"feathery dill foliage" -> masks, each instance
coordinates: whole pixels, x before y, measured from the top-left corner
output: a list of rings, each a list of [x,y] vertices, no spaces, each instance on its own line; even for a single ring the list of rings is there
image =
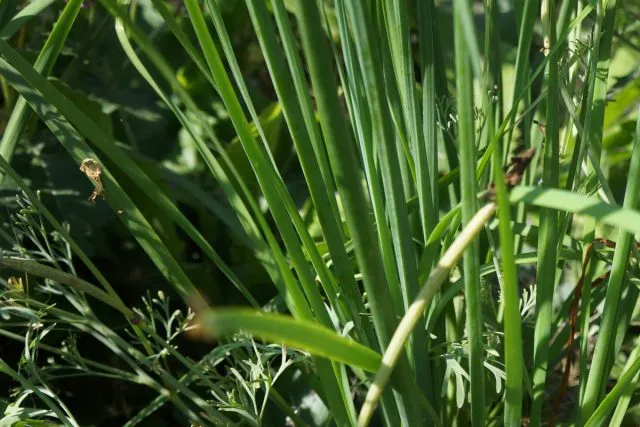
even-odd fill
[[[640,343],[637,339],[640,213],[640,6],[629,0],[500,2],[383,0],[127,0],[3,0],[0,4],[0,189],[3,217],[0,232],[0,316],[2,425],[356,425],[640,425],[636,388],[640,369]]]

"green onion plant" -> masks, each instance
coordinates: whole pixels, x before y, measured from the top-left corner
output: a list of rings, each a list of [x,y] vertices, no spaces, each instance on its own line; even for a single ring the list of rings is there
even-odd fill
[[[0,371],[16,390],[2,396],[2,425],[87,425],[56,387],[75,376],[114,380],[143,391],[146,401],[121,421],[126,427],[151,422],[158,410],[171,406],[177,422],[189,425],[485,426],[637,424],[640,350],[637,333],[640,214],[640,76],[629,63],[640,68],[640,34],[638,5],[628,0],[525,1],[301,0],[108,0],[59,2],[4,0],[0,5],[0,76],[1,90],[0,187],[6,218],[0,231],[2,279],[0,335],[18,349],[19,357],[0,357]],[[63,173],[94,191],[84,207],[113,218],[112,226],[136,248],[159,284],[153,292],[132,296],[88,248],[56,192],[44,192],[24,156],[37,152],[33,139],[44,133],[69,166]],[[75,77],[85,56],[102,50],[121,61],[104,65],[143,88],[169,125],[165,139],[189,153],[189,166],[176,167],[139,142],[143,132],[88,95]],[[73,343],[80,336],[101,346],[110,358],[91,358]],[[201,255],[205,276],[184,260],[185,241]],[[301,410],[300,383],[318,400],[313,410]],[[251,262],[245,266],[228,255],[225,243],[242,248]],[[101,43],[75,45],[81,31],[94,31]],[[254,69],[248,66],[243,42],[252,45]],[[186,202],[207,221],[197,221],[183,209]],[[250,281],[251,273],[267,278],[259,289]],[[29,34],[44,25],[48,30],[39,38]],[[212,239],[212,227],[230,239]],[[225,303],[222,294],[235,294],[234,304]]]

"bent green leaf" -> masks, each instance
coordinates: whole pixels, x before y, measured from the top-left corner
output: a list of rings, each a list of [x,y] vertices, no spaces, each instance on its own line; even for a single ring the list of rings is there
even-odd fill
[[[245,331],[263,339],[309,352],[314,355],[324,357],[333,361],[340,362],[369,371],[374,372],[379,368],[381,356],[373,350],[345,337],[329,329],[308,321],[297,320],[289,316],[274,314],[269,314],[253,310],[236,308],[228,309],[211,310],[202,314],[199,320],[199,325],[203,334],[207,336],[224,337],[239,331]]]
[[[595,198],[576,194],[568,191],[556,189],[548,189],[526,186],[515,187],[511,192],[510,197],[511,203],[525,203],[541,207],[546,207],[554,209],[592,217],[599,221],[609,225],[614,226],[632,233],[640,233],[640,212],[629,208],[619,207],[600,201]]]

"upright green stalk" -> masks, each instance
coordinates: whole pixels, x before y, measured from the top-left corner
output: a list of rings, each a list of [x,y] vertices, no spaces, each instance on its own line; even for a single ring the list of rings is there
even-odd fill
[[[523,389],[522,375],[524,367],[523,363],[519,284],[515,260],[515,252],[514,233],[511,227],[511,209],[503,169],[503,158],[502,137],[498,136],[492,156],[493,180],[498,208],[498,225],[500,240],[500,249],[502,269],[502,289],[501,316],[504,332],[505,390],[504,425],[516,427],[521,425]],[[501,120],[502,105],[499,99],[493,106],[494,99],[489,97],[489,93],[498,95],[502,89],[501,66],[499,43],[497,7],[494,0],[486,0],[485,5],[486,22],[485,53],[488,62],[485,67],[486,83],[483,89],[483,107],[487,116],[486,130],[488,144],[496,138],[496,126]]]
[[[324,38],[319,11],[315,2],[308,3],[298,0],[300,30],[310,74],[316,97],[320,120],[336,183],[344,208],[345,217],[354,243],[355,254],[359,264],[368,298],[373,321],[381,348],[385,349],[392,331],[397,323],[393,307],[389,302],[391,298],[386,282],[379,248],[372,223],[366,220],[369,215],[369,204],[361,183],[360,167],[350,131],[344,118],[338,98],[337,84],[329,71],[333,68],[329,61],[330,54]],[[405,360],[403,368],[407,368]],[[412,381],[409,377],[406,381]]]
[[[420,41],[420,53],[422,92],[422,140],[416,150],[416,170],[421,162],[426,162],[429,167],[419,169],[417,174],[420,180],[424,170],[430,173],[430,191],[433,198],[432,208],[437,217],[439,210],[439,201],[438,172],[439,168],[438,153],[438,138],[443,136],[439,130],[437,98],[447,93],[446,80],[441,78],[444,73],[444,69],[437,60],[437,53],[439,46],[437,37],[436,10],[433,0],[417,1],[417,16]],[[439,409],[447,407],[440,398],[436,398],[442,380],[446,381],[444,373],[444,363],[440,361],[431,361],[427,373],[430,377],[427,383],[432,384],[427,390],[427,397],[431,399],[435,409],[443,415],[443,423],[447,424],[445,410]],[[453,328],[447,328],[446,320],[441,320],[439,329],[434,333],[438,338],[434,340],[427,334],[428,339],[426,345],[428,353],[433,346],[448,341],[458,340]],[[425,248],[421,257],[425,260],[425,264],[430,268],[438,252],[438,248]],[[453,145],[448,136],[445,142],[448,157],[457,161],[457,152],[447,149]],[[454,187],[449,198],[452,205],[457,203]],[[423,229],[423,234],[427,240],[431,230]],[[454,311],[452,302],[447,311],[450,315]],[[446,319],[451,320],[452,315]],[[419,158],[424,155],[424,159]]]
[[[255,154],[249,157],[262,189],[273,213],[277,224],[283,234],[289,235],[285,242],[297,269],[304,269],[302,275],[305,279],[305,288],[317,296],[311,298],[320,300],[321,296],[313,285],[313,278],[308,275],[309,269],[305,263],[302,248],[304,247],[318,275],[322,286],[331,305],[335,310],[342,324],[352,321],[348,314],[346,298],[339,298],[339,294],[348,293],[340,291],[334,276],[330,272],[298,211],[296,206],[280,174],[268,145],[265,133],[261,126],[254,105],[243,77],[221,15],[217,5],[211,0],[206,0],[207,4],[235,82],[250,113],[258,130],[262,147],[255,145],[255,141],[247,138],[241,139],[242,147]],[[232,117],[236,123],[245,127],[246,119],[242,118],[239,111],[235,110]],[[298,243],[295,235],[290,228],[290,221],[294,227],[295,231],[302,242],[302,246]],[[261,164],[266,155],[267,163]],[[229,88],[225,86],[224,89],[230,93]],[[319,311],[321,304],[317,302]],[[326,212],[331,215],[328,207]]]
[[[602,27],[602,33],[595,36],[599,38],[598,43],[596,71],[592,77],[595,79],[595,84],[593,96],[593,101],[591,105],[591,125],[589,130],[590,148],[600,157],[602,139],[603,133],[604,113],[607,101],[608,79],[612,53],[612,44],[617,6],[617,0],[604,0],[599,3],[599,13],[601,9],[603,14]]]
[[[385,102],[385,93],[383,76],[379,71],[380,64],[384,63],[380,38],[374,29],[375,18],[360,0],[346,3],[351,19],[352,29],[360,71],[369,108],[372,126],[371,143],[376,146],[380,171],[386,200],[386,215],[388,219],[396,256],[396,266],[399,276],[404,310],[418,291],[416,256],[413,245],[408,213],[402,179],[402,174],[398,159],[398,151],[392,129],[389,110]],[[409,393],[405,394],[403,404],[407,410],[407,422],[413,424],[418,422],[416,400],[411,397],[410,388],[405,388]],[[412,349],[408,359],[415,362],[416,356]],[[400,375],[405,375],[409,373],[403,369]]]
[[[423,239],[427,239],[436,222],[436,213],[433,206],[432,184],[434,171],[430,170],[429,164],[430,160],[427,154],[427,146],[421,135],[422,119],[418,113],[415,85],[415,76],[413,70],[413,61],[410,42],[407,4],[406,0],[391,0],[385,2],[386,27],[389,34],[389,41],[391,58],[399,92],[402,111],[404,115],[405,131],[414,154],[420,216],[423,232]],[[427,90],[431,91],[435,89],[433,81],[429,81],[430,86]],[[432,103],[430,112],[434,112],[435,105]],[[427,48],[432,55],[432,49]],[[433,129],[433,136],[435,136],[435,129]],[[433,140],[428,141],[433,145]],[[428,42],[433,43],[432,38]]]
[[[503,284],[502,294],[504,303],[504,314],[503,318],[504,338],[505,370],[506,380],[504,419],[505,426],[519,426],[521,417],[523,390],[522,374],[524,367],[523,363],[521,329],[521,319],[519,305],[520,299],[519,284],[515,262],[515,255],[514,234],[511,228],[511,216],[508,195],[505,185],[501,162],[501,144],[497,144],[493,154],[493,169],[498,211]]]
[[[529,59],[535,22],[536,22],[539,0],[525,0],[520,13],[517,9],[520,2],[516,2],[516,13],[519,18],[518,25],[519,31],[518,44],[516,52],[515,75],[515,80],[513,88],[513,98],[511,106],[512,111],[517,112],[520,104],[520,99],[518,96],[524,89],[524,110],[528,110],[531,99],[531,92],[529,87],[525,87],[525,83],[528,81],[529,67]],[[524,139],[524,149],[529,148],[531,144],[530,137],[531,133],[532,113],[527,113],[523,122],[522,130]],[[523,222],[526,216],[526,205],[522,204],[516,207],[516,212],[515,221],[520,223]],[[505,148],[503,154],[505,159],[508,158],[514,127],[512,126],[509,130],[506,140]],[[521,242],[521,237],[516,234],[514,243],[516,251],[520,252]],[[525,176],[532,178],[535,174],[528,171]]]
[[[417,194],[420,212],[419,218],[422,231],[422,238],[426,241],[436,223],[437,213],[434,208],[433,182],[438,182],[429,167],[429,159],[427,155],[427,143],[423,140],[422,127],[422,119],[418,109],[409,33],[407,0],[394,0],[385,2],[386,25],[393,68],[393,75],[395,75],[405,124],[404,132],[410,142],[409,146],[414,154],[406,160],[415,162],[412,166],[416,170]],[[424,393],[433,400],[435,395],[428,354],[427,337],[425,328],[416,328],[411,339],[411,352],[417,383]],[[407,294],[407,301],[413,300],[417,293],[417,277],[415,293]],[[430,113],[435,114],[435,101],[430,107]],[[431,81],[431,94],[436,89]],[[405,268],[416,268],[409,263]],[[432,134],[435,139],[435,126]],[[400,256],[405,256],[402,252],[398,251]],[[434,141],[430,139],[429,143],[433,145]],[[386,54],[383,48],[382,55]]]
[[[313,311],[319,322],[328,327],[333,327],[323,300],[302,250],[299,239],[285,204],[291,204],[290,195],[284,192],[283,184],[267,154],[251,134],[250,127],[206,24],[203,14],[196,0],[187,0],[185,3],[209,68],[236,130],[263,192],[279,229]],[[339,424],[349,424],[354,416],[353,404],[346,394],[345,386],[342,380],[343,374],[337,365],[331,365],[328,361],[316,358],[315,360],[328,402]]]
[[[392,240],[385,211],[382,181],[377,163],[375,149],[372,137],[372,125],[362,77],[357,64],[357,56],[355,52],[355,46],[348,23],[346,8],[344,0],[336,0],[336,9],[347,78],[343,87],[347,96],[351,121],[363,162],[364,171],[374,216],[374,221],[377,233],[384,270],[396,313],[402,312],[402,297]]]
[[[625,288],[624,283],[624,277],[629,257],[633,234],[620,230],[619,232],[604,304],[598,337],[593,355],[583,402],[579,414],[579,422],[583,423],[591,417],[602,395],[603,385],[609,371],[608,360],[614,347],[616,320],[619,314],[620,298]],[[640,122],[638,119],[636,127],[636,136],[632,154],[623,207],[635,210],[640,200]]]
[[[628,361],[632,362],[625,369],[618,382],[603,400],[594,413],[584,425],[586,427],[595,427],[604,425],[613,406],[617,400],[625,397],[625,393],[630,392],[637,386],[638,373],[640,370],[640,358],[634,349],[635,359]],[[609,426],[615,426],[620,417],[611,419]]]
[[[418,156],[422,155],[420,147],[424,147],[424,154],[427,167],[422,169],[430,175],[424,178],[429,179],[430,191],[433,200],[431,207],[437,217],[438,207],[438,143],[437,88],[436,70],[437,66],[435,51],[437,47],[435,16],[435,6],[432,0],[418,1],[418,16],[420,35],[420,52],[422,71],[422,136],[424,140],[418,148]],[[427,218],[429,213],[423,214],[425,223],[428,224]],[[425,231],[425,237],[429,234]]]
[[[520,315],[520,293],[517,270],[516,270],[513,233],[511,229],[511,213],[509,205],[509,196],[504,185],[504,175],[497,162],[502,159],[501,150],[494,150],[494,179],[498,204],[498,214],[500,238],[500,252],[502,256],[502,273],[503,281],[502,296],[504,303],[504,315],[502,323],[504,330],[505,385],[504,426],[519,426],[522,412],[522,397],[523,393],[522,374],[524,370],[522,351],[522,334],[521,327],[522,319]]]
[[[343,296],[338,299],[346,305],[350,320],[354,322],[356,330],[365,342],[370,341],[364,331],[360,316],[364,309],[345,248],[337,211],[331,209],[335,202],[329,199],[335,197],[328,193],[319,166],[304,119],[300,103],[296,95],[293,82],[285,68],[286,63],[272,26],[266,4],[260,1],[249,0],[247,4],[273,82],[282,106],[288,125],[307,183],[335,268],[339,284],[338,292]]]
[[[386,210],[391,229],[400,281],[404,308],[408,307],[412,297],[416,295],[418,286],[416,258],[412,243],[404,194],[394,137],[392,133],[388,111],[384,102],[384,88],[382,74],[376,70],[381,61],[377,36],[372,27],[373,17],[368,14],[363,4],[359,1],[346,3],[350,15],[356,50],[371,116],[373,142],[377,147],[378,160],[383,183],[386,201]]]
[[[467,42],[464,37],[465,27],[459,9],[472,7],[468,0],[455,0],[454,6],[455,59],[458,123],[458,140],[460,156],[461,214],[463,226],[468,224],[474,216],[477,209],[476,190],[476,152],[475,129],[473,109],[473,86],[471,64],[469,58]],[[471,396],[471,421],[474,426],[483,426],[485,413],[484,398],[484,348],[482,335],[483,329],[483,320],[479,274],[479,243],[475,241],[469,245],[464,255],[463,261],[466,313],[466,327],[469,340],[469,365]]]
[[[529,58],[533,34],[534,26],[536,22],[539,0],[525,0],[523,5],[516,1],[516,15],[518,18],[518,28],[519,32],[518,41],[518,45],[516,51],[515,76],[511,109],[516,112],[521,99],[517,96],[525,89],[525,84],[528,80],[529,62]],[[512,130],[510,130],[504,152],[505,158],[510,150],[510,145]],[[530,120],[525,122],[524,132],[525,136],[529,131]]]
[[[626,415],[630,404],[632,400],[635,389],[634,385],[628,385],[623,392],[611,418],[610,427],[617,427],[621,426]],[[640,360],[640,341],[637,341],[636,346],[633,351],[629,355],[627,361],[623,370],[623,372],[627,372],[632,368],[633,364]],[[640,373],[636,373],[632,380],[632,384],[637,384],[640,379]]]
[[[557,250],[558,214],[555,210],[544,208],[540,210],[540,232],[538,240],[538,254],[536,297],[536,322],[534,340],[533,381],[533,399],[531,413],[531,426],[536,427],[540,425],[543,400],[547,375],[552,308],[557,258]],[[546,77],[548,90],[546,118],[546,136],[543,155],[543,178],[542,187],[547,188],[557,188],[559,184],[559,132],[558,121],[559,107],[558,64],[556,52],[550,53],[548,49],[553,48],[556,44],[555,0],[542,0],[542,16],[544,31],[544,50],[551,56]]]
[[[338,190],[345,208],[345,216],[354,241],[354,246],[370,301],[374,324],[382,347],[388,341],[394,315],[388,306],[389,296],[380,259],[380,254],[371,223],[362,219],[368,216],[368,203],[361,185],[361,180],[355,148],[351,142],[351,134],[342,115],[337,93],[337,85],[328,70],[332,69],[329,52],[324,40],[320,17],[317,6],[299,2],[298,6],[301,35],[312,82],[316,96],[320,120]]]
[[[298,48],[296,36],[294,32],[285,7],[284,0],[272,0],[273,10],[274,15],[280,34],[289,68],[292,75],[294,84],[302,109],[305,124],[307,128],[314,151],[328,192],[333,195],[336,193],[336,188],[325,146],[323,145],[322,137],[312,104],[304,68],[298,53]],[[329,199],[333,203],[332,208],[338,216],[339,214],[338,207],[334,197]]]

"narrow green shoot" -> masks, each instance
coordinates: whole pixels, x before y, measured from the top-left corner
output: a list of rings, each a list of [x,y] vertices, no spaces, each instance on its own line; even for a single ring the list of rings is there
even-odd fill
[[[467,227],[477,211],[476,188],[476,144],[473,108],[473,78],[471,64],[469,57],[470,46],[464,36],[466,30],[460,9],[471,9],[471,3],[464,0],[455,0],[454,5],[454,22],[457,105],[458,139],[460,155],[461,211],[462,225]],[[481,301],[481,293],[479,275],[479,243],[475,241],[468,246],[463,259],[463,270],[465,285],[466,329],[469,342],[469,371],[471,386],[471,422],[475,425],[484,425],[485,414],[484,389],[484,352],[483,333],[484,325]]]
[[[593,355],[582,407],[580,409],[580,420],[587,420],[592,416],[601,396],[603,384],[610,368],[608,360],[612,351],[615,333],[618,308],[620,304],[620,298],[625,287],[624,278],[629,258],[633,234],[621,229],[618,234],[612,267],[608,284],[598,337]],[[640,200],[640,115],[636,125],[636,133],[629,171],[623,207],[629,209],[636,209]]]

